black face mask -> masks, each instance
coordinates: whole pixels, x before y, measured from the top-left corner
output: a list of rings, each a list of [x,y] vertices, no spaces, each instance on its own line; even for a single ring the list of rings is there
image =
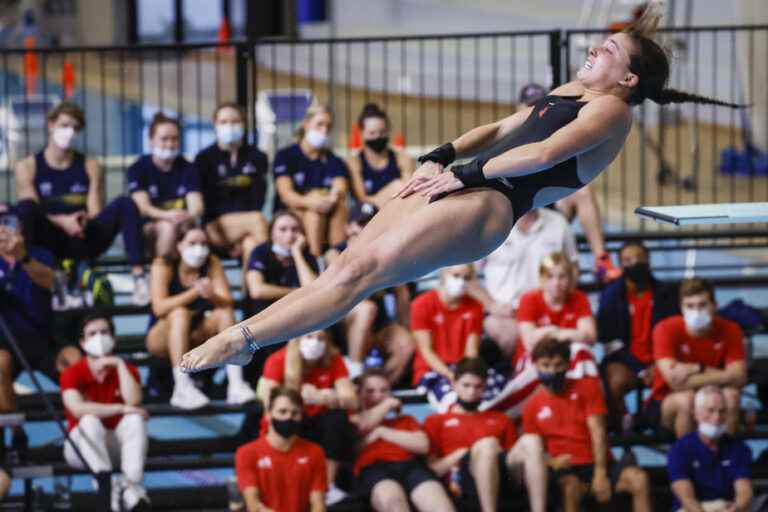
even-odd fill
[[[373,151],[379,153],[386,149],[389,143],[389,137],[380,137],[375,139],[365,139],[364,142],[367,147]]]
[[[556,394],[560,393],[564,390],[566,382],[566,371],[553,373],[538,371],[538,378],[541,384],[548,388],[551,391]]]
[[[643,290],[647,289],[650,285],[651,279],[651,273],[649,264],[645,262],[639,262],[623,268],[624,276],[635,284],[638,289]]]
[[[273,418],[271,422],[273,429],[282,437],[287,439],[297,434],[302,422],[290,419],[280,420]]]
[[[477,411],[480,405],[481,401],[479,400],[471,402],[465,401],[457,397],[457,404],[461,406],[465,411],[472,412]]]

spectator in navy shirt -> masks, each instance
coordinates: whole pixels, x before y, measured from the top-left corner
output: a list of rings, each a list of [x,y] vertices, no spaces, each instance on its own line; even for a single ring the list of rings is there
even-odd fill
[[[255,147],[244,141],[244,127],[246,116],[241,106],[231,101],[218,106],[213,117],[217,142],[199,152],[194,163],[200,179],[205,206],[205,228],[212,245],[228,250],[233,257],[242,257],[244,267],[250,252],[267,238],[268,223],[261,211],[264,205],[266,189],[267,156]]]
[[[299,142],[281,150],[275,155],[274,170],[275,182],[277,193],[274,210],[288,208],[299,215],[305,227],[309,249],[314,256],[319,257],[328,242],[332,246],[344,240],[347,215],[346,202],[348,187],[348,173],[345,163],[329,149],[329,137],[332,124],[332,114],[326,106],[315,105],[308,109],[298,131]]]
[[[674,510],[683,510],[687,512],[740,512],[749,510],[753,495],[750,466],[752,462],[752,455],[748,446],[742,441],[729,436],[725,427],[725,401],[721,389],[716,386],[710,385],[698,389],[694,398],[695,417],[698,424],[697,431],[684,435],[673,444],[668,455],[668,471],[675,502]]]
[[[166,116],[159,111],[153,118],[149,128],[151,154],[141,156],[128,170],[128,189],[142,216],[147,219],[144,225],[144,233],[147,238],[154,241],[155,256],[165,257],[174,256],[176,239],[182,228],[186,228],[198,222],[202,217],[204,206],[197,173],[193,165],[180,154],[180,126],[177,120]]]
[[[58,381],[57,373],[78,361],[81,356],[80,350],[73,345],[57,347],[50,330],[53,320],[51,305],[54,276],[54,256],[42,247],[27,247],[18,219],[14,213],[5,211],[0,214],[0,313],[31,366],[49,376],[54,382]],[[16,398],[13,387],[13,382],[23,368],[2,332],[0,332],[0,412],[16,410]]]
[[[52,251],[57,258],[93,259],[104,253],[112,244],[118,233],[122,234],[126,252],[135,280],[133,302],[139,306],[148,303],[148,286],[143,267],[144,249],[138,211],[134,203],[126,196],[117,197],[104,208],[103,185],[103,171],[97,161],[74,149],[76,138],[85,125],[85,115],[77,105],[63,101],[47,114],[48,143],[43,150],[20,161],[15,170],[18,203],[17,212],[23,223],[27,238],[32,245],[42,245]]]

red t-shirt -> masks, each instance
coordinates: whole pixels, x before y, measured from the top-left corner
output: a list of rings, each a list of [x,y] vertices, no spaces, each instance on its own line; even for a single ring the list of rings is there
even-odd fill
[[[450,309],[440,300],[437,289],[433,289],[422,294],[414,299],[411,305],[411,330],[416,331],[430,331],[433,350],[445,364],[454,364],[464,357],[468,338],[471,334],[482,335],[483,307],[481,303],[466,295],[455,308]],[[417,350],[413,362],[413,385],[417,384],[430,368]]]
[[[608,414],[600,379],[586,378],[577,380],[567,380],[567,386],[562,394],[556,395],[545,388],[541,388],[528,400],[523,409],[523,430],[527,433],[538,434],[544,439],[546,450],[552,458],[566,453],[571,455],[570,463],[574,465],[583,464],[592,464],[594,461],[591,438],[587,422],[588,416]]]
[[[273,448],[264,435],[258,439],[241,446],[236,452],[235,467],[238,485],[242,493],[248,487],[258,487],[259,500],[267,507],[277,512],[307,512],[310,508],[310,494],[314,491],[325,492],[327,488],[326,461],[322,448],[315,443],[296,437],[287,452]]]
[[[397,444],[383,439],[378,439],[372,443],[362,446],[357,456],[354,467],[354,471],[356,475],[365,467],[371,464],[379,462],[398,462],[412,459],[415,455],[411,452]],[[420,425],[413,417],[406,415],[402,415],[395,418],[382,421],[380,425],[394,429],[412,432],[422,431]]]
[[[653,350],[651,334],[652,330],[653,295],[651,291],[647,290],[639,294],[633,291],[627,290],[627,299],[631,322],[631,337],[629,345],[630,351],[636,359],[648,365],[653,361]]]
[[[745,360],[745,354],[743,336],[740,326],[734,322],[718,316],[714,316],[710,333],[704,337],[693,337],[688,334],[682,315],[677,315],[665,319],[658,323],[653,330],[653,355],[655,360],[666,359],[672,359],[684,363],[702,363],[708,367],[723,369],[730,363]],[[655,371],[652,393],[653,400],[662,401],[671,391],[660,371]]]
[[[120,391],[118,370],[113,367],[107,368],[105,378],[100,382],[96,380],[88,365],[88,357],[83,357],[76,363],[63,371],[60,377],[60,388],[63,395],[64,390],[73,389],[79,391],[85,400],[102,404],[124,404]],[[114,429],[122,418],[122,413],[100,419],[106,429]],[[65,407],[65,415],[68,422],[68,430],[72,430],[77,424],[79,420]],[[140,378],[137,368],[129,363],[125,363],[136,382],[140,384]]]
[[[347,378],[349,375],[341,355],[337,353],[331,360],[329,365],[325,367],[318,366],[311,369],[302,382],[314,385],[317,389],[326,389],[333,388],[336,381],[343,378]],[[284,379],[285,369],[285,361],[287,349],[284,347],[267,358],[264,365],[262,376],[282,384]],[[304,405],[304,417],[311,417],[326,411],[325,407],[317,405]]]
[[[437,457],[442,457],[462,448],[469,448],[481,438],[493,436],[498,440],[503,449],[507,450],[513,447],[517,439],[517,434],[513,423],[510,418],[501,412],[493,411],[485,411],[473,413],[458,413],[450,412],[439,414],[434,414],[427,417],[424,423],[424,430],[430,439],[430,454]]]

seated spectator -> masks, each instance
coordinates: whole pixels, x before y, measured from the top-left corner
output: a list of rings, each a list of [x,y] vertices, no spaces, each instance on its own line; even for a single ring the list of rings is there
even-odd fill
[[[578,272],[578,254],[574,236],[564,217],[557,212],[547,208],[531,210],[520,218],[503,244],[481,261],[480,266],[484,274],[484,288],[476,282],[470,283],[470,294],[482,302],[488,314],[484,321],[484,329],[506,355],[510,356],[514,354],[519,336],[519,326],[516,314],[521,296],[526,292],[539,286],[539,265],[543,258],[555,251],[563,253],[573,264],[573,268]]]
[[[344,232],[347,215],[346,203],[348,190],[348,173],[345,163],[333,153],[329,146],[329,138],[332,125],[332,114],[326,106],[314,105],[307,110],[298,132],[298,142],[277,152],[274,163],[275,186],[277,191],[274,208],[275,212],[287,207],[301,218],[306,231],[310,252],[316,257],[320,257],[327,243],[333,246],[344,240]]]
[[[670,317],[658,323],[652,333],[654,358],[656,365],[651,396],[646,412],[651,422],[672,430],[680,437],[693,430],[694,394],[697,389],[709,384],[722,385],[726,411],[726,425],[729,432],[735,433],[738,426],[740,407],[740,389],[746,382],[747,377],[743,334],[739,325],[716,314],[716,304],[713,286],[707,281],[696,277],[682,281],[680,288],[680,308],[683,314]]]
[[[199,222],[204,210],[204,205],[200,188],[199,177],[195,168],[180,152],[180,137],[181,127],[177,120],[166,116],[160,111],[153,118],[149,128],[151,154],[142,156],[128,168],[128,189],[144,220],[143,233],[153,244],[154,256],[173,257],[178,235],[181,230]]]
[[[440,281],[437,287],[416,297],[411,305],[411,326],[417,349],[413,362],[413,384],[426,391],[430,405],[439,412],[445,412],[457,399],[451,384],[455,381],[455,364],[463,358],[478,358],[483,312],[483,305],[468,295],[466,286],[474,277],[474,270],[471,263],[443,268],[440,272]],[[503,384],[503,376],[489,369],[488,376],[489,380],[484,390],[484,400],[490,400]]]
[[[78,347],[70,345],[59,347],[52,335],[53,314],[51,309],[52,291],[54,284],[54,256],[42,247],[28,246],[18,217],[11,211],[0,212],[0,313],[18,344],[25,358],[34,369],[42,372],[54,381],[58,381],[58,373],[75,363],[82,357]],[[0,330],[0,412],[16,411],[16,396],[13,385],[16,378],[24,368],[4,334]]]
[[[380,209],[409,179],[415,169],[415,161],[404,151],[390,147],[390,121],[388,115],[374,103],[367,103],[358,117],[358,126],[361,132],[363,149],[347,158],[353,195],[358,202],[373,204]]]
[[[407,285],[401,285],[396,287],[379,291],[353,308],[343,321],[349,354],[345,362],[353,380],[362,373],[364,367],[363,360],[372,348],[381,348],[387,357],[383,367],[391,385],[399,381],[411,360],[414,350],[414,342],[406,326],[410,324],[410,292]],[[365,226],[379,210],[375,205],[367,203],[359,203],[352,208],[346,228],[347,240],[328,250],[324,256],[328,265],[332,264],[349,243],[353,242]],[[388,295],[394,297],[398,319],[393,321],[389,318],[385,302]]]
[[[719,512],[749,510],[753,495],[751,476],[752,453],[746,443],[730,436],[725,431],[725,401],[722,391],[715,385],[707,385],[698,389],[695,395],[695,417],[699,430],[685,435],[674,443],[669,452],[667,466],[674,498],[673,510]]]
[[[69,440],[64,447],[64,458],[70,466],[83,470],[84,465],[70,442],[74,444],[92,470],[108,479],[115,465],[120,464],[121,478],[112,484],[112,510],[149,510],[149,501],[143,485],[144,469],[148,444],[146,425],[148,413],[140,407],[142,400],[142,389],[139,373],[135,366],[112,354],[115,344],[113,323],[111,317],[98,313],[92,313],[85,318],[82,324],[80,344],[86,355],[79,362],[68,368],[61,375],[60,385],[65,412],[68,423]]]
[[[350,380],[342,357],[330,341],[326,332],[316,331],[290,341],[287,345],[267,358],[258,388],[259,399],[269,407],[267,400],[273,388],[283,385],[300,392],[304,403],[303,418],[299,435],[318,443],[325,452],[329,488],[326,497],[326,503],[330,505],[343,499],[346,494],[334,484],[340,462],[351,460],[353,445],[348,441],[356,436],[348,416],[349,412],[357,409],[358,402],[355,390]]]
[[[451,481],[451,491],[461,498],[461,509],[492,511],[497,509],[500,501],[519,500],[519,491],[526,488],[531,511],[542,512],[546,509],[547,471],[541,437],[534,435],[524,435],[518,439],[515,427],[510,418],[500,412],[490,411],[477,412],[486,383],[488,367],[479,358],[463,358],[456,366],[453,387],[458,398],[456,403],[447,412],[428,416],[423,424],[430,441],[430,465],[437,475]]]
[[[566,378],[570,357],[570,342],[547,336],[533,348],[532,358],[537,369],[542,386],[525,404],[523,412],[523,428],[525,433],[537,435],[543,438],[555,482],[561,490],[564,512],[582,511],[581,502],[586,493],[591,494],[598,503],[608,503],[613,492],[632,494],[634,512],[651,510],[649,480],[646,472],[634,465],[622,467],[611,461],[605,423],[606,407],[599,379],[586,379],[572,380]]]
[[[224,102],[216,108],[213,118],[216,135],[216,142],[198,153],[194,163],[199,177],[205,205],[205,228],[212,245],[228,250],[233,257],[242,258],[244,268],[252,249],[267,239],[267,223],[261,211],[264,205],[267,185],[267,158],[265,154],[244,140],[246,116],[243,107],[233,102]]]
[[[265,435],[238,448],[235,457],[235,469],[238,485],[243,495],[247,511],[325,512],[324,496],[327,486],[325,457],[321,448],[316,444],[296,436],[301,429],[303,401],[297,391],[283,387],[276,387],[271,390],[265,415],[269,427]]]
[[[74,149],[75,138],[85,126],[85,115],[77,105],[64,101],[47,114],[48,143],[43,150],[18,162],[15,169],[17,200],[17,212],[23,224],[26,237],[30,244],[44,246],[54,253],[59,260],[69,258],[88,260],[97,258],[111,246],[118,233],[122,235],[134,282],[133,302],[138,305],[147,305],[149,299],[148,286],[144,270],[144,248],[139,213],[134,203],[126,196],[117,197],[104,208],[104,173],[97,161]]]
[[[387,374],[379,368],[365,371],[360,380],[360,395],[361,411],[354,419],[361,437],[360,447],[354,467],[360,494],[370,497],[371,506],[378,511],[409,511],[409,498],[418,511],[425,512],[434,510],[453,511],[454,507],[439,480],[420,458],[429,452],[429,440],[419,424],[413,417],[401,414],[401,401],[392,396]]]
[[[232,297],[227,278],[219,258],[210,254],[208,240],[202,228],[193,227],[180,232],[176,249],[181,257],[176,259],[155,258],[151,270],[152,309],[146,341],[148,351],[156,357],[169,358],[172,366],[174,387],[170,402],[173,406],[186,409],[194,409],[209,404],[209,399],[204,393],[196,388],[189,374],[182,372],[178,365],[184,353],[205,340],[235,323]],[[241,366],[227,365],[228,384],[227,399],[229,403],[239,404],[255,399],[255,391],[243,381]]]
[[[628,242],[621,248],[619,255],[623,277],[609,284],[602,292],[597,317],[598,338],[605,344],[605,356],[601,363],[608,401],[610,429],[618,432],[622,431],[622,423],[627,426],[624,395],[642,383],[649,387],[652,383],[654,366],[651,333],[654,326],[663,319],[674,314],[679,314],[675,287],[663,284],[654,277],[649,265],[650,257],[648,249],[639,242]]]

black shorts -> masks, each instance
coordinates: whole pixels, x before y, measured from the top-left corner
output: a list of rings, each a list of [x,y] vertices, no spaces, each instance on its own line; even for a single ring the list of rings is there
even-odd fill
[[[509,471],[506,463],[507,451],[502,450],[497,456],[497,460],[499,475],[499,493],[497,502],[508,501],[512,499],[521,500],[526,500],[527,493],[525,485],[519,475],[515,475]],[[459,462],[458,483],[461,489],[461,500],[464,507],[476,508],[479,510],[480,503],[479,496],[474,478],[470,471],[471,452],[467,452]]]
[[[594,475],[594,464],[584,464],[580,465],[573,465],[567,468],[552,471],[552,481],[557,484],[560,478],[569,475],[574,475],[578,477],[581,482],[590,485]],[[625,467],[614,461],[608,462],[608,475],[611,485],[612,490],[614,490],[622,471]]]
[[[662,402],[654,399],[650,399],[645,406],[643,410],[643,414],[646,421],[648,425],[653,425],[657,427],[661,427],[661,406]]]
[[[628,347],[625,346],[620,349],[612,352],[603,358],[601,365],[603,367],[607,366],[608,363],[615,362],[621,363],[628,368],[637,376],[649,366],[648,364],[644,363],[636,358]]]
[[[39,348],[41,350],[27,351],[22,350],[24,356],[32,368],[44,374],[54,382],[58,384],[59,375],[56,366],[56,358],[60,348],[52,340],[44,346]],[[0,333],[0,350],[7,350],[11,355],[13,369],[12,380],[15,380],[25,369],[15,352],[6,339]]]
[[[409,460],[398,462],[380,462],[374,463],[363,468],[358,478],[357,491],[360,495],[369,496],[372,492],[374,487],[380,482],[384,480],[393,480],[399,483],[405,490],[408,495],[421,484],[428,481],[434,481],[439,482],[438,478],[433,472],[422,460],[414,458]]]

